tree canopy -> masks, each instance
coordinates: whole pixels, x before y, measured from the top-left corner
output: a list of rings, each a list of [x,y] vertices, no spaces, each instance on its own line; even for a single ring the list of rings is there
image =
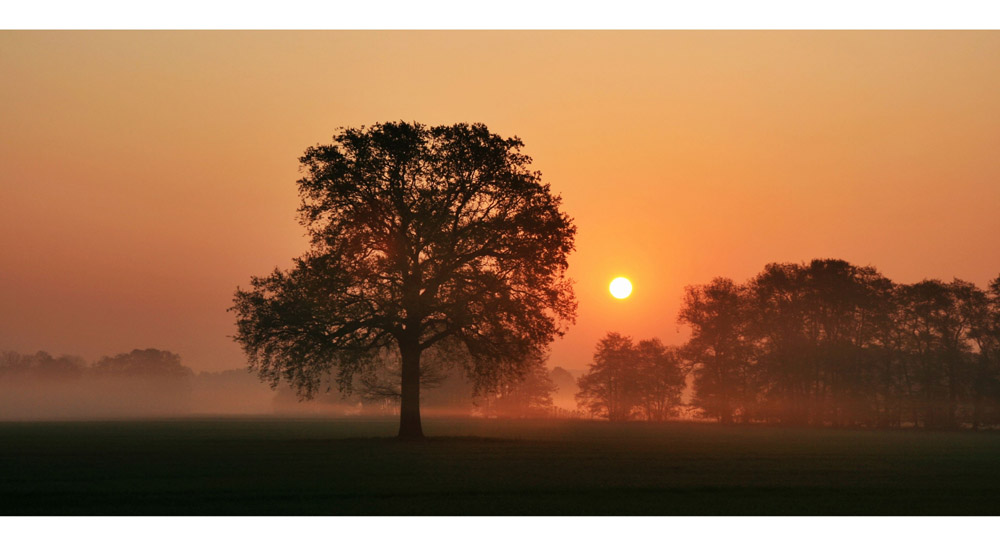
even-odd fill
[[[305,177],[298,180],[300,221],[309,235],[312,248],[289,268],[251,279],[249,288],[236,290],[233,309],[237,316],[237,340],[247,354],[251,368],[274,385],[285,379],[308,398],[332,375],[340,389],[349,391],[355,374],[381,364],[387,355],[397,355],[401,363],[401,437],[422,437],[419,412],[420,354],[431,349],[461,365],[479,389],[490,389],[507,380],[519,379],[530,362],[575,319],[576,304],[566,272],[568,255],[574,247],[575,227],[538,171],[531,170],[521,139],[500,137],[480,123],[430,127],[417,123],[398,122],[338,130],[331,144],[309,147],[300,160]]]

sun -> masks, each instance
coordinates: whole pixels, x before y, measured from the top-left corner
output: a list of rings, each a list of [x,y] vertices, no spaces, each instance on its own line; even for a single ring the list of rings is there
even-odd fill
[[[617,277],[611,281],[609,288],[610,291],[613,296],[618,299],[623,299],[628,297],[632,291],[632,284],[626,277]]]

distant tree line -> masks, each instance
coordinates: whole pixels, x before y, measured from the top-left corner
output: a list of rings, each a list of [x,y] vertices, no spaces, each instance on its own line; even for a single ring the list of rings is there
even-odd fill
[[[400,397],[399,360],[388,360],[372,372],[357,376],[350,394],[342,394],[329,377],[325,389],[310,402],[301,402],[291,387],[278,387],[276,392],[244,369],[196,373],[183,364],[178,353],[157,349],[136,349],[126,353],[102,357],[91,363],[76,355],[54,356],[45,351],[29,354],[0,350],[0,418],[137,417],[198,413],[311,413],[335,416],[399,414]],[[422,365],[423,402],[430,412],[440,415],[499,417],[508,418],[567,417],[575,414],[554,405],[553,394],[563,386],[571,396],[576,381],[568,372],[558,367],[549,372],[542,357],[525,364],[525,373],[518,378],[506,381],[495,389],[478,391],[455,367],[453,362],[427,357]]]
[[[53,356],[43,350],[32,354],[22,354],[15,351],[0,352],[0,418],[67,418],[90,417],[135,417],[184,413],[191,409],[195,375],[192,370],[181,364],[180,356],[172,352],[154,349],[137,349],[130,352],[101,358],[90,365],[81,357],[71,355]]]
[[[189,377],[194,374],[191,369],[181,364],[180,356],[172,352],[155,349],[135,349],[130,352],[101,358],[90,365],[81,357],[72,355],[63,355],[57,358],[42,350],[33,354],[22,354],[15,351],[0,351],[0,379],[30,378],[48,380],[72,380],[91,376],[164,379]]]
[[[720,277],[705,285],[688,287],[678,319],[692,328],[692,336],[682,350],[694,374],[693,405],[722,422],[766,422],[838,426],[953,428],[967,425],[973,428],[1000,422],[1000,277],[993,281],[986,291],[967,281],[926,280],[912,284],[896,284],[870,266],[860,267],[841,260],[814,260],[808,264],[771,264],[744,285]]]
[[[912,426],[931,429],[976,428],[1000,424],[1000,276],[984,290],[967,281],[926,280],[912,284],[896,284],[870,266],[857,266],[842,260],[814,260],[807,264],[768,264],[761,273],[743,284],[719,277],[707,284],[687,287],[678,321],[691,327],[690,340],[676,350],[659,346],[654,339],[633,346],[629,338],[612,333],[599,343],[589,372],[579,379],[578,403],[590,414],[612,420],[655,419],[680,408],[678,372],[691,375],[694,390],[689,404],[703,415],[725,423],[760,422],[803,425],[893,428]]]

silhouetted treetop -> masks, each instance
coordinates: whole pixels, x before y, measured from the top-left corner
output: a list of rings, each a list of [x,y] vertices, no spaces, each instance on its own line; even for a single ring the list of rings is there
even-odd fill
[[[111,376],[163,378],[182,378],[194,376],[193,370],[181,364],[181,357],[173,352],[149,348],[150,349],[135,349],[128,353],[123,353],[110,357],[104,357],[96,362],[92,368],[94,373]]]
[[[32,377],[51,380],[70,379],[78,378],[87,368],[86,362],[78,356],[64,355],[57,358],[44,351],[39,351],[32,355],[21,354],[13,351],[0,352],[0,377]]]

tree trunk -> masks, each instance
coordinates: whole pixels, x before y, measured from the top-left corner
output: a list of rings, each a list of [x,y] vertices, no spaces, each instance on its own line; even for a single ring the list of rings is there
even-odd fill
[[[973,402],[973,407],[972,430],[979,430],[981,423],[982,403],[982,395],[976,392]]]
[[[956,375],[958,366],[955,359],[961,355],[952,354],[949,358],[947,367],[948,369],[948,399],[945,425],[949,428],[958,428],[957,417],[958,395],[958,388]]]
[[[720,423],[729,425],[733,423],[733,411],[730,405],[729,399],[727,394],[721,395],[720,410]]]
[[[398,438],[406,440],[420,440],[424,438],[421,422],[420,411],[420,351],[415,342],[400,343],[400,349],[402,370],[400,416],[400,422]]]

